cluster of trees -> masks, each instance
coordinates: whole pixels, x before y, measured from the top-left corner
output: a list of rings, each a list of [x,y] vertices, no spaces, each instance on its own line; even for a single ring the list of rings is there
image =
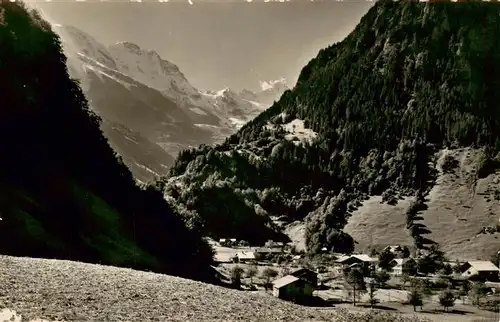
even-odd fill
[[[447,311],[455,305],[455,301],[461,297],[464,304],[466,296],[470,298],[473,305],[479,306],[491,310],[498,312],[498,303],[496,308],[489,306],[492,303],[484,302],[484,296],[492,290],[482,282],[477,281],[475,282],[464,280],[457,289],[453,288],[452,284],[450,283],[443,289],[439,292],[438,300],[444,311]],[[409,278],[408,295],[408,303],[414,307],[414,312],[418,306],[422,309],[426,298],[427,298],[434,294],[433,288],[430,282],[426,280],[414,278]]]
[[[369,302],[372,307],[379,302],[376,296],[378,289],[387,287],[387,283],[390,279],[390,276],[387,270],[376,271],[371,267],[364,267],[348,268],[344,270],[345,289],[352,298],[353,305],[355,305],[363,293],[367,293],[369,298]],[[364,279],[369,276],[368,280]]]
[[[500,114],[497,90],[500,79],[500,41],[496,36],[500,30],[498,22],[499,7],[488,3],[470,2],[458,4],[379,1],[369,11],[346,39],[323,50],[303,68],[295,88],[284,93],[278,102],[243,127],[220,146],[182,152],[169,175],[172,177],[191,172],[188,184],[202,184],[210,174],[218,173],[222,180],[229,180],[232,188],[277,191],[274,202],[258,203],[270,214],[287,215],[292,219],[300,219],[310,215],[316,219],[308,220],[308,248],[316,250],[324,247],[349,250],[350,239],[340,231],[350,213],[349,202],[359,201],[367,195],[386,193],[388,202],[390,195],[415,195],[419,190],[423,195],[432,186],[435,174],[431,166],[436,150],[445,146],[487,145],[495,153],[500,147]],[[281,124],[297,119],[304,120],[305,126],[319,134],[311,144],[295,144],[286,140]],[[419,226],[413,223],[410,228],[418,244],[425,244]],[[338,199],[321,208],[327,197]],[[331,218],[325,226],[320,223],[326,216]],[[317,199],[317,191],[324,189],[324,195]],[[239,208],[230,210],[237,216]],[[342,193],[343,201],[336,197]]]
[[[429,245],[431,246],[436,243],[422,235],[430,234],[430,230],[422,223],[423,217],[419,215],[422,211],[425,211],[428,207],[425,203],[425,197],[420,189],[415,197],[415,198],[410,204],[405,214],[406,216],[406,227],[409,231],[414,241],[415,248],[418,250],[423,249]]]
[[[347,222],[346,214],[348,209],[347,205],[348,201],[345,194],[340,193],[337,197],[329,197],[325,198],[323,204],[308,215],[305,236],[307,249],[312,253],[319,253],[322,247],[326,247],[328,251],[342,253],[353,253],[355,246],[353,238],[341,230]]]
[[[197,231],[190,231],[164,200],[162,190],[155,186],[138,187],[128,169],[110,147],[101,131],[99,118],[91,111],[78,83],[69,77],[59,38],[36,11],[29,10],[20,2],[13,3],[2,1],[0,7],[0,134],[4,138],[0,163],[0,254],[68,259],[144,269],[206,280],[211,277],[212,250]]]
[[[423,254],[415,260],[409,260],[403,263],[403,274],[401,277],[403,284],[403,288],[408,291],[407,303],[412,305],[416,311],[417,307],[422,308],[426,299],[435,294],[438,289],[438,299],[445,312],[455,305],[455,301],[460,298],[465,304],[465,297],[468,296],[473,305],[497,312],[499,311],[499,302],[495,300],[484,301],[484,297],[491,291],[491,288],[487,287],[482,279],[477,277],[466,280],[454,280],[451,274],[460,272],[460,263],[457,262],[454,267],[445,261],[444,255],[437,246],[433,245]],[[384,271],[371,275],[375,277],[374,281],[377,282],[384,278],[384,272],[390,272],[392,268],[390,264],[395,255],[389,251],[385,251],[380,254],[379,266]],[[432,281],[426,278],[429,274],[440,274],[438,280]]]
[[[250,278],[250,287],[254,287],[254,283],[253,278],[257,276],[259,273],[258,267],[256,265],[248,266],[246,270],[239,266],[232,267],[230,273],[231,285],[236,288],[239,289],[241,286],[242,281],[240,280],[244,277]],[[264,286],[266,289],[272,288],[271,280],[275,278],[279,275],[278,271],[268,267],[267,267],[260,272],[260,276],[264,281]]]
[[[451,275],[455,271],[452,267],[444,262],[443,254],[435,247],[431,247],[426,255],[414,260],[406,260],[403,265],[403,275],[401,276],[402,288],[407,291],[407,299],[406,303],[412,305],[415,312],[419,306],[421,310],[427,300],[433,295],[438,294],[438,300],[444,311],[447,311],[455,305],[455,301],[461,297],[464,303],[467,295],[472,303],[477,306],[498,312],[499,308],[499,302],[494,300],[484,301],[484,296],[492,290],[479,280],[454,280]],[[372,307],[379,302],[376,296],[378,289],[387,287],[392,267],[391,263],[393,259],[397,258],[396,254],[387,249],[380,254],[378,266],[381,270],[376,270],[372,265],[344,269],[345,288],[351,296],[354,306],[362,294],[367,294],[369,303]],[[434,281],[425,277],[426,275],[440,273],[440,278]],[[406,251],[402,250],[398,255],[407,259]],[[459,271],[459,266],[454,267]]]

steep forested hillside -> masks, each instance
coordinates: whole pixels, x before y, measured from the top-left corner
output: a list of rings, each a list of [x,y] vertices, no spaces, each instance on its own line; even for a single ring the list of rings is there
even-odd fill
[[[77,83],[68,76],[65,57],[62,53],[59,39],[36,12],[29,12],[21,2],[0,1],[0,136],[3,140],[0,165],[0,253],[10,255],[69,259],[145,269],[196,278],[204,278],[212,261],[211,250],[197,232],[188,230],[165,202],[160,191],[152,185],[141,189],[135,183],[127,167],[118,159],[99,129],[99,120],[88,108],[87,102]]]
[[[500,89],[500,6],[479,1],[451,3],[441,2],[423,3],[404,1],[379,1],[366,14],[352,33],[342,41],[322,50],[303,68],[295,88],[284,93],[280,100],[219,146],[186,151],[180,155],[165,181],[168,195],[181,206],[187,218],[199,220],[209,234],[219,236],[235,235],[257,241],[266,239],[269,235],[267,218],[285,215],[286,221],[305,220],[307,249],[314,252],[324,246],[336,251],[349,252],[354,247],[352,238],[342,231],[350,215],[369,195],[383,195],[382,200],[393,203],[403,196],[416,196],[408,213],[408,227],[418,249],[431,242],[417,233],[421,227],[411,222],[425,206],[425,196],[434,184],[436,153],[444,147],[469,146],[482,147],[483,157],[476,176],[485,176],[496,168],[496,154],[500,146],[500,110],[498,106]],[[248,227],[263,227],[249,234]]]

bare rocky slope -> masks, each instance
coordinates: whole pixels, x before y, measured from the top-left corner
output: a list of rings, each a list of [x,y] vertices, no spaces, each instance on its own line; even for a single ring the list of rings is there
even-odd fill
[[[323,321],[356,322],[378,322],[395,321],[399,322],[424,321],[416,318],[398,316],[381,312],[375,312],[366,314],[350,313],[343,310],[331,308],[312,308],[304,307],[280,300],[268,294],[260,294],[233,290],[180,278],[127,269],[67,261],[0,256],[0,310],[7,308],[16,312],[25,319],[40,318],[51,321],[194,321],[284,321],[288,322]]]

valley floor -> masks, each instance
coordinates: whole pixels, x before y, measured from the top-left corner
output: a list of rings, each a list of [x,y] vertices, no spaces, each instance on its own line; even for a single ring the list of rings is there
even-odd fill
[[[25,320],[40,318],[52,321],[152,321],[296,321],[393,321],[392,318],[373,319],[365,317],[359,320],[348,312],[334,308],[316,308],[299,306],[279,300],[266,293],[238,291],[175,277],[127,269],[67,261],[0,256],[0,311],[7,308],[16,312]]]

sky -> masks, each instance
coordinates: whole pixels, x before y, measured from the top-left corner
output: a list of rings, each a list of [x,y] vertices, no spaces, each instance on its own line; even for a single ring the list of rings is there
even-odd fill
[[[110,1],[106,2],[79,2],[70,1],[36,2],[38,7],[55,22],[76,27],[88,33],[104,45],[109,45],[121,41],[133,42],[143,48],[156,50],[161,57],[177,65],[193,85],[203,90],[215,90],[227,87],[237,90],[245,89],[258,90],[260,82],[285,77],[290,85],[294,84],[302,67],[315,56],[320,49],[339,41],[352,31],[361,18],[373,4],[369,1],[355,0],[341,2],[333,1],[269,2],[271,3],[218,0],[204,1],[191,0],[195,5],[190,5],[187,1],[162,3],[157,1],[151,2]]]

